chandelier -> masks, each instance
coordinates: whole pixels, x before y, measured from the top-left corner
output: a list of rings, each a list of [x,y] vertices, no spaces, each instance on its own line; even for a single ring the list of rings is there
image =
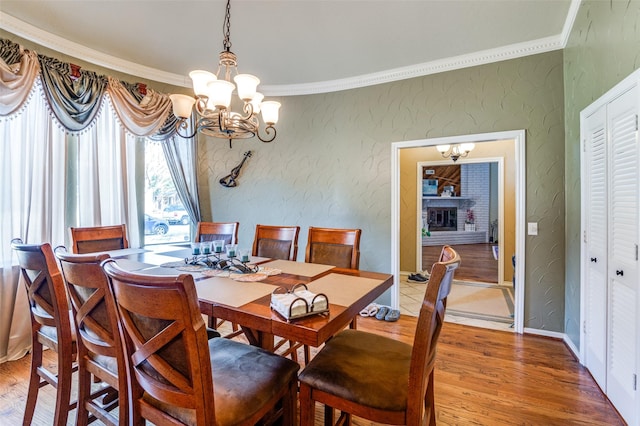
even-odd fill
[[[475,145],[474,143],[465,143],[458,145],[437,145],[436,148],[441,154],[443,158],[451,158],[455,162],[461,157],[465,157],[474,149]]]
[[[191,138],[198,132],[218,138],[228,139],[231,149],[233,139],[244,139],[256,136],[263,142],[272,142],[276,136],[276,130],[274,126],[277,122],[280,103],[273,101],[263,101],[264,95],[256,91],[260,80],[255,76],[248,74],[238,74],[236,55],[231,51],[230,32],[230,0],[227,0],[226,11],[223,28],[224,32],[223,49],[219,56],[219,66],[216,74],[201,70],[194,70],[189,73],[193,83],[195,98],[181,94],[170,94],[174,114],[179,120],[176,125],[179,136]],[[236,89],[239,98],[243,101],[242,113],[231,111],[232,93]],[[197,118],[193,135],[184,135],[180,130],[188,130],[188,120],[194,108]],[[259,134],[259,121],[258,117],[260,113],[265,124],[264,137]],[[235,84],[231,82],[232,74]]]

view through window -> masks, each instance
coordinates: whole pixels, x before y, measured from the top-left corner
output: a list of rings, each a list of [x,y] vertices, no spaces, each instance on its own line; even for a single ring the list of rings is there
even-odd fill
[[[176,189],[168,169],[162,148],[161,143],[147,139],[145,143],[145,209],[144,222],[145,236],[144,245],[181,242],[190,241],[190,219],[177,194]]]

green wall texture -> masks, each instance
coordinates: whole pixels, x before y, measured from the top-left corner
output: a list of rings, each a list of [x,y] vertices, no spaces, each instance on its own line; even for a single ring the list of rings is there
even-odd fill
[[[625,1],[614,0],[612,1],[582,1],[564,53],[565,132],[566,218],[566,269],[565,320],[564,331],[578,348],[580,340],[580,220],[580,168],[580,112],[640,66],[640,0]]]
[[[276,142],[263,144],[256,140],[238,141],[230,151],[226,141],[203,138],[199,139],[199,189],[205,219],[240,221],[240,246],[251,247],[255,223],[274,224],[296,224],[301,226],[298,258],[303,260],[307,226],[359,227],[363,229],[361,263],[363,269],[390,272],[391,202],[390,154],[392,142],[520,129],[526,129],[526,220],[539,222],[539,236],[526,236],[526,258],[525,327],[566,333],[575,345],[579,345],[580,289],[580,177],[579,112],[640,66],[640,0],[582,1],[566,49],[506,61],[370,87],[325,94],[279,98],[283,104]],[[239,163],[245,150],[252,150],[254,155],[245,164],[237,188],[222,188],[217,181]],[[104,71],[99,67],[53,52],[0,30],[0,35],[42,53],[82,65],[88,69]],[[185,92],[185,88],[174,88],[148,81],[151,87],[162,92]],[[120,73],[103,70],[117,78]],[[122,75],[124,80],[141,81]]]
[[[302,228],[299,247],[305,248],[307,226],[362,227],[361,269],[390,272],[391,205],[390,170],[391,143],[437,137],[522,129],[526,130],[527,220],[539,222],[540,235],[526,239],[525,327],[562,332],[564,324],[564,137],[562,51],[557,51],[370,87],[325,94],[283,98],[277,140],[269,145],[252,140],[236,142],[232,151],[225,141],[201,139],[199,173],[202,204],[212,209],[204,214],[217,221],[240,221],[239,239],[241,245],[250,245],[256,223],[298,225]],[[245,149],[254,150],[254,154],[246,164],[238,187],[231,189],[223,188],[216,182],[240,160]],[[297,258],[305,258],[303,248]]]

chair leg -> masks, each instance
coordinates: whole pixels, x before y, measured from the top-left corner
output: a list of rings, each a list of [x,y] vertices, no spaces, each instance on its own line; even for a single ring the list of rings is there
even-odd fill
[[[293,380],[289,385],[289,389],[287,393],[283,398],[282,405],[283,408],[282,413],[282,419],[281,424],[284,426],[292,426],[296,425],[297,398],[297,394],[298,384],[297,380]]]
[[[70,409],[70,403],[72,380],[73,366],[64,364],[58,356],[58,368],[56,406],[53,425],[66,425],[68,416]]]
[[[42,344],[35,340],[32,341],[31,362],[29,383],[27,399],[23,420],[23,425],[26,426],[31,425],[37,400],[38,393],[40,386],[40,377],[38,373],[38,368],[42,366],[42,350],[43,352]]]
[[[434,375],[433,370],[429,376],[429,380],[427,389],[425,397],[428,411],[428,422],[429,426],[435,426],[436,424],[435,408],[434,387]]]
[[[299,392],[300,416],[300,426],[314,426],[315,420],[315,402],[316,401],[312,400],[310,387],[304,383],[300,383]]]
[[[86,407],[86,402],[91,393],[91,384],[92,380],[91,373],[86,370],[86,362],[79,360],[78,371],[78,391],[77,414],[77,426],[86,426],[88,423],[89,413]]]

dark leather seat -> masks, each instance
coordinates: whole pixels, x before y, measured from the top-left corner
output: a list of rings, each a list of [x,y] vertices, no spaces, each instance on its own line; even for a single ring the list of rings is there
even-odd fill
[[[435,425],[434,382],[433,372],[435,361],[437,340],[444,320],[446,302],[455,270],[460,265],[460,258],[454,250],[448,247],[441,257],[448,259],[433,265],[418,320],[413,346],[380,335],[354,330],[345,330],[330,339],[299,375],[300,385],[300,426],[313,426],[315,419],[315,401],[325,404],[325,423],[333,423],[333,408],[342,411],[339,423],[348,425],[352,414],[378,423],[416,425],[428,424]]]
[[[216,338],[208,341],[203,320],[199,310],[193,276],[184,274],[177,277],[167,277],[132,274],[120,269],[112,259],[102,265],[110,279],[126,344],[127,369],[131,392],[133,424],[140,424],[143,418],[155,424],[252,425],[267,418],[266,424],[278,420],[284,425],[294,425],[296,416],[297,363],[262,349],[232,340]]]

